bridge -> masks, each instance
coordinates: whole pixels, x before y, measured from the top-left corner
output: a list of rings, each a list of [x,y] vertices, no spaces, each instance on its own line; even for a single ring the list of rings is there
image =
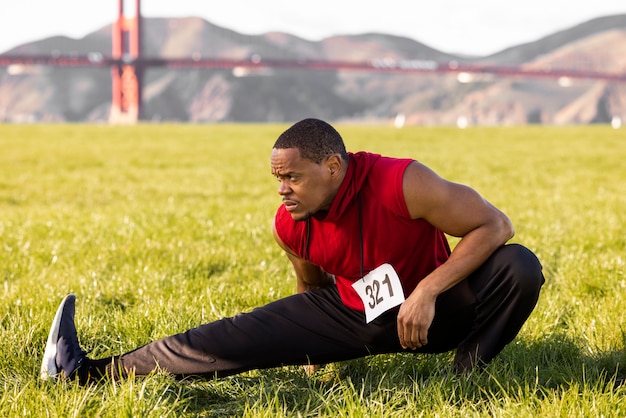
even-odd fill
[[[626,82],[626,72],[620,73],[570,69],[533,69],[520,66],[510,66],[449,62],[440,62],[429,60],[396,60],[384,59],[359,62],[343,61],[264,59],[256,55],[244,60],[203,58],[195,57],[173,59],[169,58],[147,57],[141,53],[141,32],[142,21],[140,0],[135,0],[135,14],[131,18],[124,15],[124,0],[118,0],[119,14],[112,27],[112,52],[110,56],[94,53],[83,55],[64,55],[60,54],[40,55],[0,55],[0,67],[7,67],[15,65],[27,66],[90,67],[110,68],[112,72],[112,102],[109,120],[114,123],[133,123],[141,119],[142,93],[142,80],[144,71],[151,67],[203,69],[233,69],[252,70],[275,69],[343,70],[389,73],[431,73],[488,74],[505,77],[515,77],[565,79],[591,79],[615,82]]]

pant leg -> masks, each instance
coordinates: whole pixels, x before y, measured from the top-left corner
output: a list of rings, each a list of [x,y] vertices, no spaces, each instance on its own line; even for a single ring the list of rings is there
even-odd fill
[[[331,286],[281,299],[247,313],[209,323],[176,335],[158,340],[115,358],[98,361],[98,367],[106,365],[107,372],[115,377],[132,371],[138,376],[145,375],[159,368],[178,376],[193,375],[211,377],[221,377],[249,370],[300,364],[321,364],[347,360],[377,354],[409,351],[400,346],[397,334],[397,309],[389,311],[369,323],[365,322],[365,313],[346,307],[342,302],[335,286]],[[416,352],[424,353],[439,353],[454,349],[470,330],[476,306],[474,296],[465,281],[442,294],[437,302],[435,319],[429,333],[429,344]],[[97,377],[103,374],[92,371],[93,376]]]
[[[331,287],[290,296],[249,312],[223,319],[153,342],[119,357],[109,366],[109,372],[116,378],[119,370],[124,375],[131,371],[138,375],[145,375],[159,368],[175,375],[195,375],[215,377],[225,376],[249,370],[285,365],[326,363],[362,357],[377,351],[376,342],[392,326],[395,330],[395,317],[378,319],[369,324],[365,323],[364,313],[345,307],[341,301],[336,288]]]
[[[397,309],[387,312],[368,324],[363,313],[343,306],[335,286],[287,297],[247,313],[209,323],[176,335],[161,339],[112,359],[91,360],[96,368],[106,365],[108,372],[115,377],[132,371],[139,376],[161,369],[178,376],[193,375],[217,377],[239,373],[247,370],[274,367],[284,365],[328,363],[377,354],[407,351],[400,346],[397,335]],[[543,279],[539,263],[534,255],[524,247],[514,245],[501,248],[482,266],[467,279],[438,297],[434,321],[429,330],[429,345],[412,352],[425,353],[445,352],[458,347],[455,363],[459,368],[470,368],[477,359],[487,363],[516,335],[535,305]],[[96,370],[92,370],[91,376],[102,375]]]
[[[230,318],[225,318],[148,344],[120,356],[100,359],[88,359],[88,368],[83,371],[83,379],[97,380],[107,374],[116,378],[127,375],[131,371],[138,377],[159,369],[180,376],[192,375],[210,377],[221,377],[249,370],[299,364],[322,364],[352,359],[369,355],[407,351],[400,346],[397,334],[397,309],[386,312],[368,324],[363,313],[344,306],[336,288],[330,287],[294,295]],[[470,330],[474,319],[475,297],[464,281],[438,297],[435,318],[429,333],[429,344],[421,349],[407,352],[436,353],[454,349]]]
[[[477,298],[476,315],[473,328],[466,339],[458,346],[454,362],[458,370],[469,370],[476,364],[485,364],[492,360],[518,333],[537,303],[541,286],[544,282],[541,264],[535,255],[529,249],[517,244],[511,244],[499,248],[484,264],[468,277],[467,282]]]

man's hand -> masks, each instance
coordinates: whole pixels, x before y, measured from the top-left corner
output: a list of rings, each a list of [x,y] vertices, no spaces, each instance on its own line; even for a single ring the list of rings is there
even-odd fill
[[[435,306],[436,296],[431,296],[422,291],[418,286],[403,303],[400,308],[397,319],[397,325],[398,335],[401,346],[405,349],[410,349],[414,350],[422,347],[428,343],[428,331],[433,321],[435,313]]]
[[[304,365],[302,366],[305,373],[309,377],[314,375],[316,371],[320,369],[323,366],[321,365],[307,364],[309,365]]]

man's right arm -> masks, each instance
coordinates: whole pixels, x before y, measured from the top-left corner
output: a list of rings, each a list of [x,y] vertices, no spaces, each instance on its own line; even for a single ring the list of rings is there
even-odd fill
[[[274,238],[278,244],[285,252],[288,258],[291,262],[293,266],[297,281],[297,292],[300,293],[310,290],[328,286],[334,283],[334,277],[324,271],[318,266],[314,265],[297,255],[285,245],[278,235],[274,225],[273,232]]]
[[[275,225],[273,227],[273,234],[274,238],[278,244],[285,252],[292,264],[296,275],[297,283],[297,293],[302,293],[311,290],[328,286],[335,283],[334,277],[324,271],[318,266],[314,265],[297,255],[289,248],[285,244],[278,235]],[[317,364],[306,364],[302,366],[306,374],[310,376],[322,366]]]

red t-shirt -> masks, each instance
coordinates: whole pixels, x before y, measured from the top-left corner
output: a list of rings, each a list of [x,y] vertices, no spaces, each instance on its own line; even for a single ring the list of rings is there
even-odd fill
[[[363,240],[363,275],[385,263],[391,264],[398,274],[406,297],[412,292],[418,282],[446,260],[451,252],[445,234],[424,220],[411,218],[406,205],[402,188],[402,180],[405,169],[414,160],[391,158],[365,152],[349,153],[350,160],[347,173],[328,212],[317,213],[308,221],[294,221],[283,205],[278,208],[275,219],[275,225],[278,235],[288,248],[302,258],[307,258],[307,222],[310,229],[308,245],[308,261],[335,276],[337,287],[343,302],[346,306],[363,311],[365,307],[351,284],[360,278],[361,260],[361,245],[359,221],[361,216]]]

